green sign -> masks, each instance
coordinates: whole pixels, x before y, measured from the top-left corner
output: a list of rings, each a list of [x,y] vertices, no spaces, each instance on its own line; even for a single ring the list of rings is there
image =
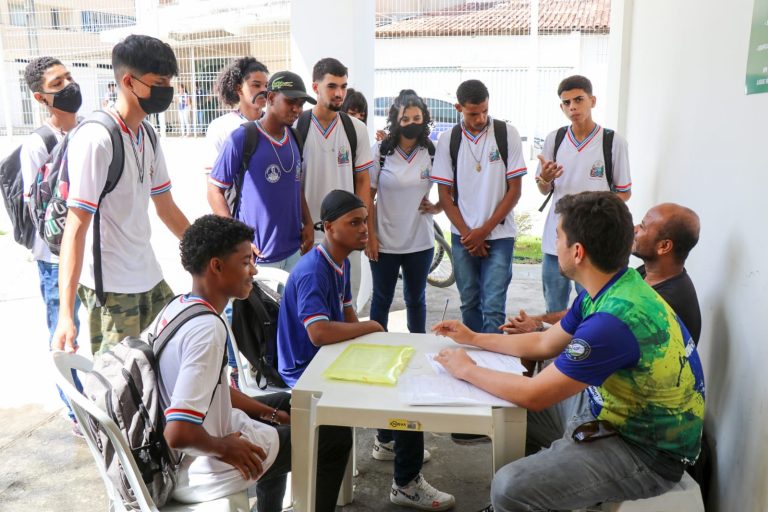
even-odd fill
[[[768,0],[755,0],[747,65],[746,84],[746,93],[751,94],[768,92]]]

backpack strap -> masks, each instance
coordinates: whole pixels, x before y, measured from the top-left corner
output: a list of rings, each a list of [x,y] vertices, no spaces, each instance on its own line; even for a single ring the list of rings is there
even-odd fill
[[[309,110],[305,110],[299,115],[296,126],[296,129],[302,141],[302,145],[306,141],[308,136],[312,112],[310,108]]]
[[[507,126],[505,122],[497,119],[493,119],[494,135],[504,166],[506,172],[508,164],[508,153]]]
[[[452,191],[454,204],[458,206],[458,184],[457,161],[462,135],[461,124],[455,124],[451,131],[449,148],[453,175],[454,180],[453,181]]]
[[[145,118],[142,123],[145,133],[149,139],[153,149],[153,152],[156,151],[157,145],[157,135],[152,125]]]
[[[358,142],[356,129],[350,116],[344,112],[338,112],[346,135],[351,147],[352,167],[353,173],[355,167],[357,148],[357,144]]]
[[[107,179],[99,199],[93,222],[93,253],[95,290],[98,306],[103,306],[105,302],[105,293],[103,287],[103,280],[100,241],[100,205],[105,196],[115,188],[122,174],[124,165],[124,150],[121,129],[113,117],[107,111],[99,110],[92,113],[80,126],[90,123],[98,123],[105,127],[109,133],[112,144],[113,155],[107,173]]]
[[[392,147],[392,140],[388,137],[381,141],[379,148],[379,170],[383,169],[386,158],[393,148]]]
[[[610,191],[615,192],[613,177],[613,171],[612,148],[614,137],[614,130],[603,128],[603,151],[606,177]]]
[[[294,137],[297,144],[298,150],[300,157],[303,157],[304,138],[300,134],[297,129],[291,126],[289,128]]]
[[[568,127],[564,126],[558,129],[555,138],[555,142],[553,154],[553,161],[557,161],[557,153],[565,137]],[[544,209],[550,200],[553,195],[555,187],[554,179],[553,181],[551,190],[538,210],[539,212],[543,212]]]
[[[58,142],[55,134],[51,128],[46,124],[44,124],[36,129],[34,133],[41,137],[46,147],[49,156]]]
[[[234,185],[235,189],[235,199],[231,213],[233,218],[236,218],[239,211],[242,191],[245,175],[249,167],[250,161],[258,146],[260,137],[255,122],[249,121],[240,125],[244,130],[245,134],[242,151],[241,166],[236,176]]]

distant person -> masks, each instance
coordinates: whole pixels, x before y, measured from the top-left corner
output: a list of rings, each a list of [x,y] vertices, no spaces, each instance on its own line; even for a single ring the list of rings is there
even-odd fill
[[[187,93],[186,88],[183,84],[179,84],[179,92],[177,96],[178,111],[180,126],[180,135],[183,137],[191,134],[190,126],[191,96]]]
[[[345,112],[351,116],[356,118],[365,124],[367,124],[368,114],[368,103],[365,97],[361,92],[356,90],[353,88],[348,88],[344,101],[342,104],[341,111]]]
[[[555,245],[555,233],[557,218],[554,206],[561,197],[584,191],[610,190],[626,201],[630,198],[632,185],[630,176],[627,143],[623,137],[611,130],[604,129],[593,121],[592,112],[597,100],[593,93],[592,84],[586,77],[575,75],[561,81],[556,92],[560,100],[560,109],[572,124],[550,133],[545,140],[536,177],[539,191],[545,195],[551,194],[550,208],[546,218],[542,240],[542,283],[547,313],[563,311],[567,308],[571,289],[571,280],[561,275],[558,269]],[[612,170],[609,174],[608,162]]]
[[[408,332],[426,333],[426,285],[434,250],[434,237],[432,214],[441,211],[428,200],[432,157],[434,147],[429,139],[430,116],[426,104],[413,90],[402,90],[389,111],[388,122],[390,137],[372,147],[374,165],[371,171],[371,198],[377,198],[373,212],[375,230],[369,233],[368,253],[373,280],[373,294],[369,317],[387,330],[389,314],[401,270],[406,307]],[[375,437],[372,455],[377,460],[394,460],[394,484],[392,490],[392,501],[402,505],[410,494],[409,484],[418,478],[426,485],[420,475],[423,464],[432,457],[424,448],[424,433],[379,429]],[[435,491],[435,502],[425,494],[420,502],[413,502],[413,508],[437,510],[436,502],[447,508],[454,504],[454,497],[446,493]]]
[[[102,101],[102,107],[106,109],[114,108],[117,97],[116,85],[113,81],[107,84],[107,90]]]
[[[435,357],[451,375],[527,409],[526,456],[501,468],[492,479],[491,500],[494,512],[583,509],[604,501],[629,501],[661,495],[679,482],[686,467],[694,463],[700,452],[705,402],[704,376],[698,352],[688,330],[668,304],[642,278],[638,272],[627,267],[633,236],[632,217],[626,205],[616,194],[605,191],[567,195],[556,203],[558,219],[556,245],[559,265],[563,273],[584,287],[563,320],[544,332],[513,335],[475,333],[457,321],[442,322],[433,327],[435,333],[445,335],[462,344],[529,359],[557,359],[533,378],[478,367],[463,348],[445,348]]]
[[[210,173],[224,143],[228,136],[244,122],[257,120],[263,116],[266,105],[266,88],[268,80],[268,68],[253,57],[246,56],[237,59],[228,64],[220,73],[217,80],[216,88],[221,102],[232,110],[211,121],[206,132],[206,155],[204,159],[204,168],[206,173]]]
[[[46,163],[53,148],[78,124],[77,113],[82,104],[82,98],[79,86],[69,71],[58,59],[51,57],[40,57],[33,60],[26,66],[24,76],[26,83],[34,98],[48,113],[41,127],[27,137],[21,147],[20,156],[20,168],[24,191],[27,192],[36,178],[38,170]],[[50,349],[59,313],[59,258],[51,252],[47,245],[40,237],[36,235],[32,249],[32,255],[37,263],[41,294],[46,308],[46,321],[49,334],[48,344]],[[71,407],[60,389],[60,395],[67,408],[68,415],[72,423],[72,431],[75,436],[83,437]],[[79,319],[77,314],[80,306],[79,298],[75,298],[74,311],[75,332],[79,332]],[[81,390],[81,385],[77,375],[73,374],[76,386]]]
[[[155,148],[151,143],[143,121],[148,115],[165,111],[172,104],[174,91],[171,81],[178,71],[176,58],[170,46],[156,38],[142,35],[131,35],[113,47],[112,65],[118,86],[118,98],[111,117],[121,129],[124,161],[122,174],[114,189],[101,199],[112,157],[111,135],[107,128],[98,123],[90,123],[79,127],[69,141],[67,166],[70,180],[67,217],[61,245],[59,274],[60,304],[57,328],[53,338],[53,346],[58,349],[76,350],[74,314],[76,291],[88,311],[92,354],[101,354],[126,336],[138,337],[174,295],[165,281],[151,245],[151,229],[148,209],[151,198],[159,218],[177,238],[181,238],[189,223],[174,201],[171,192],[171,184],[159,139]],[[98,208],[101,224],[101,269],[103,296],[97,296],[91,221]]]
[[[196,118],[197,125],[195,135],[204,133],[204,119],[206,99],[206,91],[198,84],[195,90],[195,96]]]

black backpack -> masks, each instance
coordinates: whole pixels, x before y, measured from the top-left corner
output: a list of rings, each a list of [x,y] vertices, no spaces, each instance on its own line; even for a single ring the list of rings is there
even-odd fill
[[[264,389],[268,386],[283,388],[288,388],[278,372],[277,335],[277,326],[279,313],[280,299],[278,294],[260,286],[256,281],[247,300],[233,300],[232,329],[239,351],[246,357],[255,373],[256,382],[260,389]]]
[[[164,386],[159,369],[160,358],[168,342],[187,321],[203,315],[213,315],[223,322],[221,317],[202,304],[193,304],[180,312],[158,332],[150,333],[148,343],[139,338],[127,337],[95,360],[93,368],[84,381],[84,394],[92,400],[113,419],[125,437],[143,480],[156,506],[161,507],[169,500],[176,484],[179,465],[182,457],[169,448],[164,437],[165,420],[164,411],[169,404],[162,403],[160,388]],[[87,427],[93,434],[104,461],[107,474],[129,509],[137,509],[136,491],[130,487],[111,441],[98,423],[91,418]],[[216,382],[211,397],[212,402],[220,380]],[[222,361],[222,371],[226,362],[226,356]]]
[[[603,152],[605,167],[606,178],[611,192],[615,192],[613,181],[613,171],[612,148],[614,137],[614,130],[603,128]],[[556,161],[558,151],[564,139],[568,126],[563,126],[557,130],[553,155],[553,161]],[[553,180],[551,190],[540,207],[538,212],[542,212],[553,195],[555,186]]]
[[[99,206],[104,197],[115,188],[123,172],[124,160],[124,150],[120,126],[110,114],[105,111],[100,110],[92,113],[64,138],[55,148],[49,157],[48,162],[39,169],[35,180],[30,186],[29,207],[31,218],[39,235],[46,243],[53,254],[59,255],[68,210],[67,201],[69,193],[69,176],[67,152],[70,140],[81,127],[90,123],[100,124],[108,130],[112,145],[113,156],[107,171],[107,179],[93,217],[93,254],[96,295],[100,306],[104,304],[105,297],[103,286],[100,240],[100,219]],[[156,135],[151,125],[145,119],[141,124],[155,151],[157,145]]]
[[[260,138],[255,122],[249,121],[240,125],[245,131],[245,137],[243,142],[242,157],[240,169],[234,181],[234,186],[225,191],[225,195],[232,217],[236,218],[239,208],[242,191],[245,175],[249,167],[250,161],[258,146]],[[303,155],[303,139],[294,127],[290,127],[290,130],[296,140],[300,157]]]
[[[357,140],[357,134],[353,122],[348,114],[344,112],[339,112],[339,116],[341,120],[344,130],[351,147],[352,167],[354,170],[356,160]],[[296,127],[302,141],[306,141],[309,131],[312,111],[310,109],[302,112],[298,119]]]
[[[32,249],[37,233],[29,209],[25,203],[25,193],[20,158],[22,146],[19,146],[8,156],[0,162],[0,190],[13,228],[14,240],[28,249]],[[42,138],[45,144],[47,152],[50,155],[57,143],[57,138],[49,126],[43,125],[33,132]],[[28,183],[26,189],[32,185]]]
[[[457,162],[459,150],[462,138],[462,131],[461,124],[455,124],[451,131],[449,147],[454,181],[452,188],[453,200],[454,204],[458,205],[458,183]],[[506,124],[504,121],[493,119],[494,136],[505,169],[508,164],[508,145]],[[502,220],[502,225],[505,221],[506,220]]]

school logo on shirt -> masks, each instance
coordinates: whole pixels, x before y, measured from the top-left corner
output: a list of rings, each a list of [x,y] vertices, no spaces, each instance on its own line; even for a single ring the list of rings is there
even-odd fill
[[[497,149],[493,149],[489,154],[489,162],[493,163],[501,160],[501,156],[499,150]]]
[[[278,182],[281,177],[281,171],[279,167],[275,164],[270,164],[267,168],[265,172],[265,177],[268,182],[273,184]]]
[[[430,177],[430,171],[429,167],[425,166],[421,171],[420,175],[420,179],[423,180],[428,180]]]
[[[350,155],[349,150],[345,147],[341,147],[343,148],[339,148],[337,156],[337,162],[339,166],[345,165],[350,163]]]
[[[603,178],[605,171],[604,163],[601,161],[596,161],[591,168],[590,173],[590,178],[596,178],[600,179]]]
[[[565,349],[565,356],[572,361],[581,361],[587,358],[591,352],[591,347],[584,339],[574,338]]]

